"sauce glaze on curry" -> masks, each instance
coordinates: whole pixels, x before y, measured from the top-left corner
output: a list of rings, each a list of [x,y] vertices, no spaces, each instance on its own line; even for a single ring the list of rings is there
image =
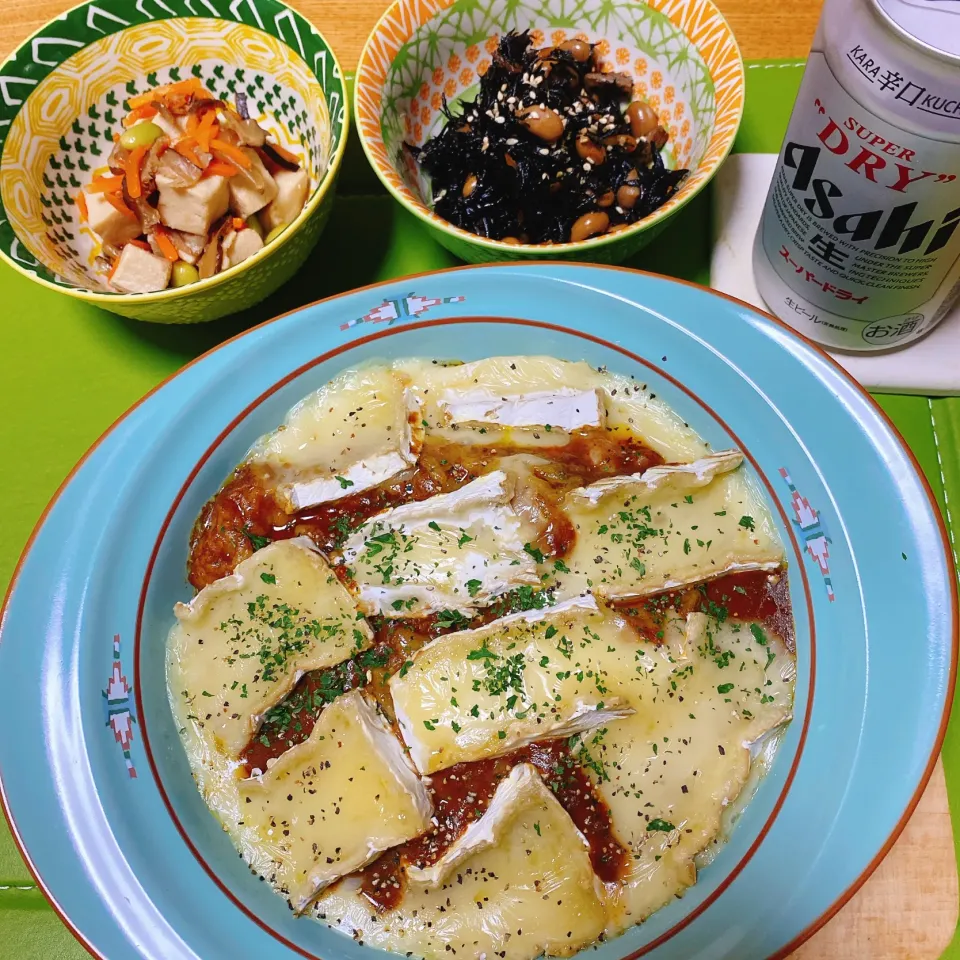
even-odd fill
[[[189,581],[198,590],[233,571],[237,564],[269,541],[307,535],[335,562],[339,546],[353,529],[382,510],[453,491],[495,468],[501,459],[523,453],[533,457],[520,500],[525,500],[542,522],[535,546],[547,557],[563,558],[572,547],[577,533],[558,505],[568,491],[606,477],[636,474],[664,462],[662,457],[625,432],[587,428],[573,434],[564,446],[525,448],[507,445],[454,444],[427,438],[416,468],[382,485],[291,515],[283,510],[270,492],[271,475],[250,465],[242,465],[203,510],[192,533],[188,565]],[[501,757],[456,765],[431,776],[429,786],[436,812],[436,826],[426,834],[385,853],[358,874],[361,892],[380,914],[400,905],[406,885],[406,864],[426,867],[438,861],[451,844],[487,809],[498,784],[517,763],[533,763],[588,842],[593,869],[604,883],[622,877],[629,855],[614,835],[610,813],[586,770],[575,738],[540,741]],[[449,613],[408,620],[368,619],[375,632],[374,646],[335,667],[306,674],[284,702],[270,711],[241,756],[246,774],[262,771],[285,751],[307,739],[325,705],[344,692],[362,686],[377,701],[388,720],[396,726],[387,682],[425,643],[442,634],[480,626],[515,610],[546,605],[546,592],[523,588],[503,597],[471,619]],[[731,574],[690,587],[615,606],[645,640],[659,642],[666,619],[699,610],[734,620],[759,620],[792,648],[792,625],[786,577],[782,571]]]
[[[326,553],[335,553],[350,532],[372,516],[392,507],[450,492],[492,470],[500,459],[525,453],[544,463],[531,464],[531,493],[543,501],[540,505],[548,519],[535,545],[547,556],[562,556],[571,548],[576,532],[557,504],[568,490],[608,477],[640,473],[663,462],[663,458],[630,434],[618,429],[586,428],[571,434],[567,445],[522,447],[511,444],[493,445],[447,443],[427,437],[416,467],[381,485],[291,515],[282,508],[270,492],[271,478],[263,469],[243,464],[203,509],[192,532],[188,565],[188,581],[198,590],[227,575],[266,541],[307,535]]]
[[[791,652],[795,649],[794,630],[786,572],[782,568],[771,572],[762,570],[735,572],[680,589],[667,591],[637,600],[616,601],[613,605],[631,624],[644,639],[654,643],[660,643],[666,621],[671,618],[685,619],[689,613],[702,612],[720,620],[758,621],[780,638]]]

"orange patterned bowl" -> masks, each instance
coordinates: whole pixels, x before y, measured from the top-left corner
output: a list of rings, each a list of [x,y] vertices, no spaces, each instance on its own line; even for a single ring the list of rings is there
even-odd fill
[[[395,0],[374,28],[362,52],[355,82],[355,113],[364,150],[378,176],[397,200],[426,223],[438,241],[467,262],[483,262],[529,258],[572,259],[599,262],[619,262],[649,241],[675,213],[704,187],[729,153],[741,119],[744,93],[744,68],[733,33],[711,0],[579,0],[573,19],[565,5],[546,0]],[[487,239],[456,227],[433,213],[429,179],[420,172],[402,143],[421,145],[443,127],[442,99],[472,98],[502,33],[530,29],[538,46],[580,37],[597,45],[605,69],[629,72],[634,76],[634,94],[652,104],[671,137],[662,155],[667,167],[691,169],[675,196],[649,216],[625,230],[579,242],[518,245]]]

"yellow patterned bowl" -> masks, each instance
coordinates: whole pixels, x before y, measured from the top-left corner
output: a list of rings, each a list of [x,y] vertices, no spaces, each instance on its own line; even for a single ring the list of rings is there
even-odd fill
[[[704,187],[729,153],[741,119],[744,93],[744,68],[733,33],[711,0],[586,0],[570,3],[542,0],[395,0],[375,27],[364,48],[356,76],[354,108],[363,147],[377,174],[395,198],[428,225],[437,240],[461,258],[474,263],[537,257],[618,263],[649,241],[675,213]],[[432,212],[430,184],[403,149],[404,141],[419,146],[443,127],[442,99],[472,98],[501,35],[508,31],[531,29],[536,46],[578,38],[598,44],[605,69],[632,73],[635,95],[645,99],[659,112],[661,123],[671,135],[663,155],[666,166],[692,170],[675,195],[654,213],[624,231],[575,243],[515,245],[487,239],[453,226]]]
[[[252,306],[282,285],[300,266],[316,242],[328,216],[348,131],[347,94],[340,66],[326,41],[309,22],[279,0],[251,0],[229,3],[224,0],[96,0],[73,8],[29,38],[0,69],[0,256],[18,270],[40,283],[122,315],[155,322],[182,323],[210,320]],[[255,256],[214,277],[183,288],[136,295],[107,291],[93,267],[99,249],[95,235],[81,222],[74,199],[80,187],[105,166],[127,99],[153,86],[191,77],[196,75],[214,95],[231,102],[240,91],[247,95],[250,112],[287,148],[304,157],[311,179],[312,192],[301,215],[276,239]]]

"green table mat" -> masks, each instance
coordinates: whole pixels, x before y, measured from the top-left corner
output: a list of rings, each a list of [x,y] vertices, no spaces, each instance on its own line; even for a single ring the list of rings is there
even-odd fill
[[[5,265],[0,265],[0,298],[7,318],[0,328],[0,401],[9,412],[0,426],[0,445],[28,467],[3,470],[0,483],[0,588],[5,589],[25,542],[48,500],[87,448],[139,397],[194,357],[249,326],[311,301],[380,280],[457,265],[455,258],[429,238],[417,220],[399,208],[381,189],[354,138],[349,146],[337,201],[329,225],[309,263],[281,292],[256,309],[212,323],[190,327],[149,325],[127,320],[36,286]],[[0,958],[22,960],[71,960],[88,956],[50,910],[20,858],[5,825],[0,822]],[[960,399],[934,399],[890,395],[877,398],[914,450],[934,489],[949,523],[951,504],[960,511]],[[746,111],[735,151],[777,152],[802,73],[802,62],[759,61],[747,63]],[[628,265],[708,284],[711,228],[709,195],[702,195],[684,209],[661,236]],[[953,821],[960,825],[960,721],[953,720],[943,750]],[[945,956],[960,958],[960,941],[956,940]]]

